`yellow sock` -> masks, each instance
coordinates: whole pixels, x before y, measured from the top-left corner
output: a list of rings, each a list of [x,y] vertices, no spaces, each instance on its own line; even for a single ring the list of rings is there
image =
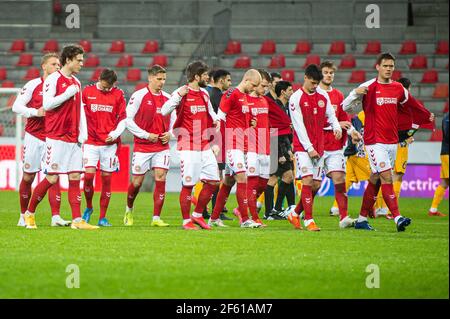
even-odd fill
[[[278,195],[278,183],[276,183],[274,187],[274,197],[275,203]]]
[[[393,186],[394,191],[397,198],[398,199],[400,197],[401,187],[402,182],[400,181],[394,181]]]
[[[198,182],[197,182],[194,188],[194,195],[193,195],[197,200],[198,198],[198,197],[203,187],[203,183],[200,181]]]
[[[264,207],[265,200],[264,193],[262,193],[259,197],[257,201],[263,205]]]
[[[295,183],[297,195],[300,196],[302,187],[302,181],[300,180],[296,180]]]
[[[439,185],[435,191],[433,199],[431,206],[431,209],[437,210],[437,209],[443,198],[445,194],[446,189],[440,185]]]

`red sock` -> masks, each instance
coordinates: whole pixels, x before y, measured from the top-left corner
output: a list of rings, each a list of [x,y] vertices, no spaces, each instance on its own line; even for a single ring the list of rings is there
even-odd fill
[[[130,183],[129,188],[128,186],[127,201],[127,206],[130,208],[132,208],[136,197],[139,192],[140,186],[139,187],[135,187],[133,183]]]
[[[212,196],[218,187],[219,186],[207,183],[204,183],[201,191],[199,195],[198,194],[197,204],[194,210],[194,212],[198,213],[202,213],[207,206],[212,197]]]
[[[236,194],[238,204],[238,208],[242,218],[242,222],[244,222],[248,220],[249,219],[248,214],[248,209],[247,188],[247,183],[237,183]]]
[[[301,197],[297,205],[294,210],[296,214],[298,214],[302,213],[304,209]],[[315,192],[313,189],[312,194],[312,198],[314,199],[318,191],[316,190]]]
[[[165,195],[165,189],[166,181],[155,181],[155,187],[153,192],[154,208],[153,212],[153,216],[160,216],[162,208],[164,203]]]
[[[398,204],[398,201],[393,188],[393,184],[382,184],[381,187],[383,198],[394,218],[400,215]]]
[[[32,192],[31,188],[32,184],[32,182],[27,182],[23,179],[22,178],[19,188],[19,193],[20,205],[21,213],[24,214],[28,207],[30,200]]]
[[[248,207],[250,211],[253,220],[257,220],[259,217],[258,218],[257,207],[257,195],[259,183],[259,177],[257,176],[249,176],[247,180],[247,191]]]
[[[61,198],[61,192],[60,188],[59,179],[53,186],[49,188],[48,193],[49,204],[50,204],[52,216],[58,215],[60,214]]]
[[[103,175],[105,176],[101,176],[102,182],[102,189],[100,199],[100,214],[99,219],[101,219],[105,217],[109,205],[111,194],[111,180],[112,176],[110,175]]]
[[[38,205],[45,196],[47,192],[47,190],[53,185],[46,179],[48,178],[44,178],[37,186],[34,190],[28,207],[28,211],[33,214],[36,210],[37,205]]]
[[[345,182],[343,183],[335,184],[335,197],[338,205],[340,217],[340,220],[344,219],[348,214],[348,200],[346,191]]]
[[[192,192],[193,186],[184,186],[183,184],[179,199],[182,216],[183,219],[189,219],[190,217],[190,210],[191,204]]]
[[[368,216],[369,212],[373,210],[373,207],[376,201],[380,186],[380,182],[376,183],[378,184],[373,184],[369,181],[366,189],[363,196],[362,207],[361,205],[360,215],[364,217]]]
[[[86,207],[92,209],[93,207],[92,201],[94,194],[94,190],[93,183],[95,175],[95,173],[85,173],[84,180],[84,193],[86,201]]]
[[[258,188],[257,199],[264,192],[267,186],[268,180],[268,179],[260,177],[259,176]]]
[[[232,188],[232,186],[229,186],[225,184],[222,184],[220,188],[217,196],[216,203],[214,207],[212,215],[211,214],[211,219],[214,220],[219,218],[222,211],[224,207],[229,195]]]
[[[312,219],[313,201],[314,199],[312,190],[312,186],[307,185],[303,185],[301,194],[301,198],[302,204],[304,208],[305,214],[305,218],[303,219],[307,220]]]
[[[81,197],[80,184],[80,180],[69,180],[68,196],[71,209],[72,213],[72,220],[76,219],[81,217]]]

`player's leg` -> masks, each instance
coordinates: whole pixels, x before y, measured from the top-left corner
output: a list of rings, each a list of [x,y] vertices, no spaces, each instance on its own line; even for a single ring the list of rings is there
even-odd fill
[[[29,173],[23,172],[22,180],[21,181],[19,187],[20,212],[20,217],[17,226],[22,226],[22,227],[26,226],[25,222],[24,215],[28,207],[29,202],[31,198],[32,190],[32,184],[34,180],[36,174],[34,173]]]
[[[256,202],[257,200],[257,195],[259,183],[260,167],[259,159],[258,158],[258,154],[254,152],[248,152],[247,155],[247,197],[248,207],[253,221],[256,221],[258,219],[257,206]]]
[[[166,223],[160,218],[165,199],[166,179],[167,175],[170,165],[170,152],[168,151],[156,153],[152,160],[152,168],[154,172],[155,186],[153,192],[153,199],[154,205],[152,221],[151,226],[164,227],[170,226]]]
[[[190,214],[192,195],[192,191],[195,185],[200,179],[200,172],[199,168],[201,168],[201,151],[193,151],[185,150],[183,151],[179,151],[180,164],[181,172],[182,183],[182,187],[179,198],[180,207],[183,220],[183,229],[188,230],[199,230],[192,221]]]
[[[273,214],[274,202],[274,188],[278,180],[278,176],[276,174],[270,176],[264,193],[265,193],[265,212],[264,219],[271,220],[271,219],[275,219],[274,216],[278,214]]]
[[[93,211],[93,204],[92,202],[94,194],[94,180],[96,172],[97,165],[100,159],[100,147],[95,145],[84,144],[83,147],[83,162],[85,167],[84,182],[83,190],[86,203],[86,208],[83,214],[83,219],[87,222],[89,222]]]
[[[445,217],[446,215],[438,211],[438,207],[445,195],[445,193],[449,186],[449,155],[440,155],[441,163],[441,167],[440,176],[441,180],[440,185],[436,188],[430,209],[429,210],[429,216],[438,216]]]
[[[223,224],[220,218],[221,213],[229,196],[231,190],[235,183],[234,178],[229,174],[232,174],[228,167],[225,168],[225,176],[223,179],[218,192],[216,203],[215,205],[208,224],[219,226],[221,226],[217,224]]]
[[[134,222],[133,216],[133,212],[134,202],[138,194],[143,182],[146,173],[150,168],[150,162],[155,153],[150,153],[134,152],[132,158],[132,179],[128,187],[127,192],[127,203],[124,217],[123,221],[125,226],[132,226]]]
[[[54,184],[54,185],[49,188],[48,193],[48,197],[50,205],[52,216],[51,226],[55,227],[62,226],[70,226],[71,222],[72,221],[67,221],[63,219],[60,215],[61,199],[61,192],[59,180]]]

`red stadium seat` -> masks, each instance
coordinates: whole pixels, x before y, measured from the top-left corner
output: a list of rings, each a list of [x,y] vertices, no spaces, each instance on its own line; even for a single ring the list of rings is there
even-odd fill
[[[284,68],[286,65],[285,57],[283,54],[280,54],[272,56],[270,63],[268,67],[271,68]]]
[[[6,80],[7,78],[7,71],[5,67],[0,67],[0,81]]]
[[[433,131],[430,137],[429,141],[440,142],[442,141],[443,137],[443,131],[441,129],[437,129]]]
[[[444,105],[444,108],[443,108],[442,112],[445,113],[449,112],[449,102],[448,99]]]
[[[355,68],[356,66],[356,60],[354,56],[350,54],[343,56],[340,63],[339,68],[344,69],[348,69]]]
[[[92,81],[98,81],[99,78],[101,73],[103,70],[103,68],[99,67],[97,68],[93,71],[89,80]]]
[[[227,46],[224,52],[224,54],[229,55],[241,54],[242,50],[241,49],[241,42],[234,40],[230,40],[227,44]]]
[[[313,64],[320,65],[320,60],[321,62],[320,56],[311,54],[310,54],[308,55],[307,56],[305,62],[303,66],[303,68],[306,68],[308,65]]]
[[[363,70],[353,70],[351,74],[349,80],[348,78],[348,83],[362,83],[366,81],[366,72]]]
[[[237,58],[234,64],[234,68],[244,68],[242,69],[250,68],[251,66],[251,58],[248,56],[241,56]]]
[[[123,54],[118,60],[115,66],[118,67],[132,67],[133,65],[133,56],[129,54]]]
[[[414,57],[413,58],[409,67],[411,69],[425,69],[428,67],[427,58],[426,56],[422,55],[418,55]]]
[[[32,66],[33,62],[33,58],[32,54],[23,53],[21,54],[20,54],[18,62],[17,61],[16,66]]]
[[[147,53],[157,53],[159,50],[159,44],[157,40],[147,40],[142,51],[142,53],[146,54]]]
[[[449,53],[449,45],[448,40],[439,40],[436,49],[435,54],[444,55],[448,55]]]
[[[59,45],[57,40],[52,39],[47,41],[46,41],[41,51],[45,53],[46,52],[58,52],[59,50]]]
[[[409,55],[416,54],[417,52],[417,46],[415,41],[411,40],[408,40],[403,42],[401,48],[399,52],[399,54],[405,55]]]
[[[12,81],[6,80],[2,82],[1,87],[2,88],[13,88],[15,87],[15,83]]]
[[[392,80],[396,81],[400,79],[401,77],[402,79],[402,72],[399,70],[394,70],[392,76]]]
[[[265,40],[262,44],[260,50],[259,49],[259,54],[268,55],[275,54],[276,50],[276,43],[272,40]]]
[[[433,69],[434,70],[429,70],[425,71],[422,78],[421,83],[437,83],[438,81],[438,73],[437,71]]]
[[[296,45],[295,49],[293,52],[293,54],[309,54],[311,51],[311,43],[308,41],[298,41]]]
[[[374,55],[382,53],[381,52],[381,42],[379,41],[369,41],[366,46],[364,53],[365,54],[370,55],[374,54]]]
[[[135,86],[134,90],[136,91],[146,87],[148,86],[148,83],[146,82],[138,82]]]
[[[109,49],[109,53],[124,53],[125,51],[125,45],[124,41],[120,40],[117,40],[112,42],[110,47]]]
[[[126,80],[130,82],[140,81],[141,79],[141,70],[136,68],[129,68],[126,75]]]
[[[345,54],[345,42],[343,41],[335,41],[331,43],[328,53],[330,55]]]
[[[88,53],[92,51],[92,45],[90,41],[88,40],[80,40],[78,44],[82,46],[84,51],[86,52],[84,53]]]
[[[40,77],[40,71],[39,69],[35,67],[32,67],[28,69],[24,77],[23,76],[23,80],[29,80],[27,81]]]
[[[86,59],[83,63],[83,66],[86,67],[90,68],[91,67],[98,67],[100,64],[100,60],[98,56],[94,54],[89,54]]]
[[[292,83],[292,88],[294,92],[297,91],[297,90],[302,88],[302,83]]]
[[[26,48],[25,40],[21,39],[18,39],[13,41],[9,50],[9,52],[15,53],[18,52],[23,52],[27,49]]]
[[[435,98],[448,98],[449,96],[448,84],[437,84],[434,90],[432,97]]]
[[[160,65],[162,67],[166,67],[168,64],[168,57],[165,55],[157,55],[153,56],[153,59],[150,65],[151,66],[156,65]]]
[[[281,76],[284,81],[286,81],[291,82],[291,83],[295,81],[295,71],[291,69],[285,69],[281,71]]]

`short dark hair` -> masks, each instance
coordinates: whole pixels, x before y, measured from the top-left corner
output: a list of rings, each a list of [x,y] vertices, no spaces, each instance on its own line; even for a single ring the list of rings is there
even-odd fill
[[[411,81],[407,78],[403,77],[399,79],[396,81],[402,84],[402,85],[405,89],[409,89],[410,85],[411,87]]]
[[[113,85],[117,80],[117,75],[115,71],[111,69],[106,68],[104,69],[103,69],[99,77],[99,80],[104,81],[106,81],[109,85]]]
[[[393,60],[395,62],[396,59],[394,55],[389,52],[384,52],[378,55],[376,60],[376,64],[379,65],[381,64],[382,60]]]
[[[271,72],[270,75],[272,79],[271,81],[276,77],[281,79],[282,77],[280,73],[276,72]]]
[[[66,63],[66,61],[67,59],[72,60],[78,55],[80,54],[84,54],[84,50],[81,45],[76,44],[72,44],[70,45],[64,46],[61,53],[61,61],[60,61],[63,67]]]
[[[311,64],[306,67],[305,72],[306,77],[310,78],[316,81],[321,81],[323,77],[321,70],[318,65],[314,64]]]
[[[159,73],[166,73],[166,69],[161,66],[157,64],[156,64],[152,66],[148,69],[148,75],[152,75],[154,76],[158,74]]]
[[[209,68],[207,64],[201,61],[194,61],[187,65],[186,70],[186,74],[188,82],[191,82],[195,80],[195,75],[201,76],[201,75],[209,70]]]
[[[324,68],[330,68],[334,70],[335,72],[337,69],[337,68],[335,64],[331,61],[329,60],[325,60],[327,61],[323,61],[320,65],[321,66],[319,66],[321,70]]]
[[[272,79],[272,77],[270,73],[263,69],[257,69],[260,74],[262,79],[268,81],[269,83],[272,82],[273,77]],[[281,76],[280,77],[281,79]]]
[[[215,70],[212,76],[213,77],[213,81],[216,82],[220,80],[221,78],[225,78],[229,75],[231,75],[232,74],[228,71],[223,69],[219,69]]]
[[[280,98],[282,90],[286,91],[289,87],[293,87],[292,86],[291,82],[282,80],[278,82],[277,82],[275,86],[275,92],[278,98],[279,96]]]

